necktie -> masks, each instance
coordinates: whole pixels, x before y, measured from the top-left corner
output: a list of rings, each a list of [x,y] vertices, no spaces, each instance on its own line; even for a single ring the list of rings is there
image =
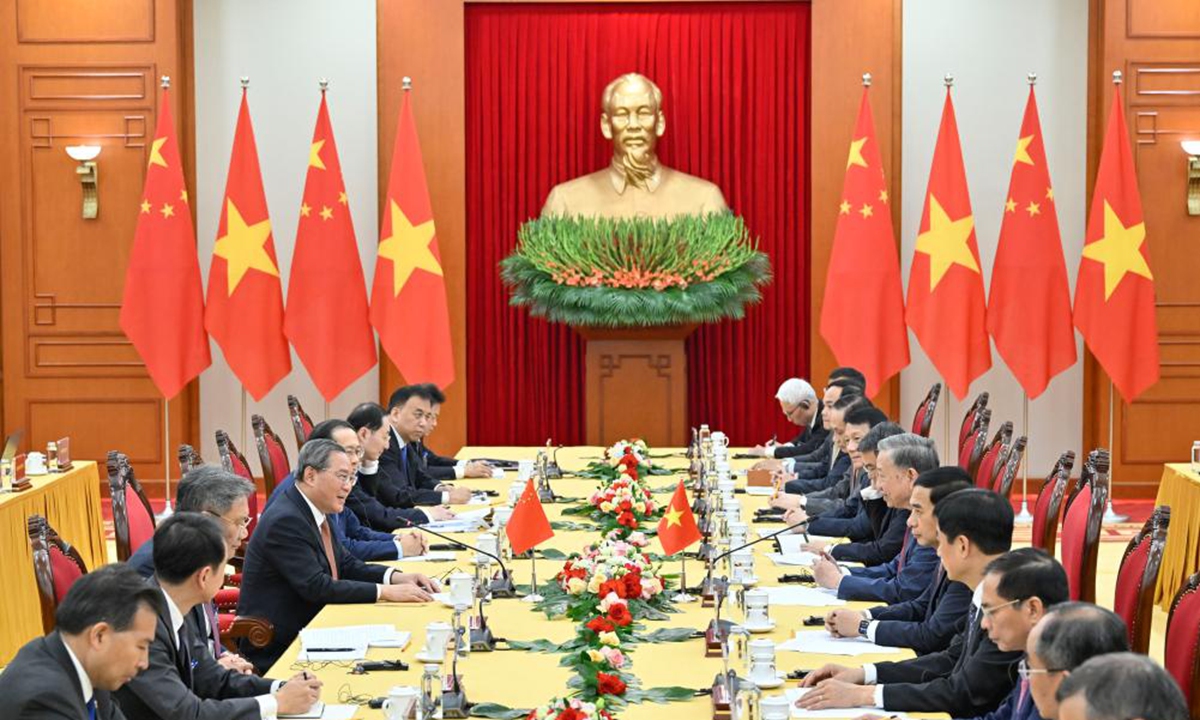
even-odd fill
[[[339,579],[338,568],[334,552],[328,518],[320,525],[320,532],[323,546],[330,568],[331,575],[335,581]]]
[[[408,475],[408,445],[406,444],[402,446],[401,453],[402,469],[407,479]]]
[[[1020,713],[1024,706],[1027,700],[1029,691],[1029,678],[1022,678],[1020,686],[1020,692],[1015,713]]]
[[[203,607],[210,629],[210,637],[212,641],[212,650],[214,659],[219,658],[223,653],[223,648],[220,641],[220,637],[219,624],[216,610],[213,603],[204,603]]]
[[[911,539],[911,529],[906,526],[904,537],[897,567],[897,576],[903,569],[906,561]]]
[[[182,682],[190,689],[193,685],[193,662],[190,654],[190,650],[185,633],[184,626],[181,626],[177,634],[177,639],[180,662],[181,678]]]
[[[95,697],[94,696],[87,701],[86,706],[88,713],[89,720],[96,720],[97,714],[97,709]]]

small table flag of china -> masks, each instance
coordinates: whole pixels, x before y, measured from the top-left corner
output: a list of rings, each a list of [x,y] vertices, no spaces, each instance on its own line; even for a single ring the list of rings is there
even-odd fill
[[[518,555],[555,536],[534,487],[532,479],[528,479],[506,527],[506,532],[513,554]]]
[[[680,480],[668,506],[657,528],[658,538],[665,554],[672,555],[681,551],[702,537],[692,512],[682,480]]]

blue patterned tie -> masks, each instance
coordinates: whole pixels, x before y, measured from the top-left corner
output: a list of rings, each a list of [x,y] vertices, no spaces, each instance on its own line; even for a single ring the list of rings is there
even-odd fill
[[[93,695],[93,698],[89,699],[86,705],[88,712],[89,720],[96,720],[97,712],[95,697]]]

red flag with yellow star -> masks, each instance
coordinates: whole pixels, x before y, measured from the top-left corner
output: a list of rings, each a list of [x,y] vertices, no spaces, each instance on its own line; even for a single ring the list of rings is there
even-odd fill
[[[1155,309],[1155,287],[1150,267],[1143,214],[1118,85],[1114,93],[1107,132],[1097,175],[1082,256],[1078,270],[1074,309],[1075,325],[1125,401],[1131,402],[1159,379],[1159,343]]]
[[[657,535],[664,553],[668,555],[672,555],[683,550],[690,545],[702,538],[690,505],[682,480],[680,480],[668,506],[658,524]]]
[[[127,269],[120,316],[120,326],[139,353],[153,381],[165,398],[174,398],[185,385],[211,364],[208,339],[205,333],[203,292],[194,231],[167,92],[164,87],[155,136],[151,147],[132,251]]]
[[[954,110],[948,88],[910,274],[907,298],[906,319],[921,345],[955,396],[965,398],[972,381],[991,367],[990,347],[985,325],[986,317],[984,290],[971,206]]]
[[[1029,397],[1035,398],[1043,392],[1052,378],[1076,362],[1076,348],[1071,316],[1070,295],[1053,194],[1045,153],[1034,90],[1031,86],[1014,157],[1009,190],[992,273],[987,312],[987,326],[999,353]]]
[[[868,88],[864,88],[859,113],[848,156],[843,192],[826,281],[820,321],[821,336],[830,344],[839,365],[858,367],[866,375],[868,396],[874,396],[885,381],[909,363],[908,337],[904,322],[903,292],[898,252],[894,236],[888,194],[868,96]]]
[[[365,281],[325,95],[323,90],[312,142],[290,275],[284,329],[298,356],[326,401],[332,401],[349,385],[373,367],[377,360],[374,336],[369,323]]]
[[[533,484],[533,479],[528,479],[525,488],[517,502],[505,530],[513,555],[519,555],[553,537],[554,533]]]
[[[291,370],[290,355],[283,329],[283,308],[280,278],[245,89],[243,91],[216,241],[209,273],[205,327],[219,345],[229,366],[255,400],[259,400]]]
[[[370,318],[385,352],[409,383],[428,382],[444,387],[454,380],[455,375],[445,283],[421,152],[410,101],[411,91],[405,91],[400,113],[383,216],[371,299]]]

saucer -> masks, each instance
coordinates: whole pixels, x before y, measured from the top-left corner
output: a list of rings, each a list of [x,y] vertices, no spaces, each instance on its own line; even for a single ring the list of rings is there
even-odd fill
[[[753,624],[745,622],[741,623],[742,627],[752,633],[765,633],[773,631],[776,627],[776,623],[772,618],[766,624]]]
[[[752,677],[746,679],[757,687],[761,689],[772,689],[780,687],[784,685],[786,681],[786,675],[783,673],[777,673],[775,680],[771,681],[764,681],[758,680]]]
[[[423,648],[414,655],[415,659],[424,663],[443,663],[445,658],[434,658],[430,656],[425,648]]]

